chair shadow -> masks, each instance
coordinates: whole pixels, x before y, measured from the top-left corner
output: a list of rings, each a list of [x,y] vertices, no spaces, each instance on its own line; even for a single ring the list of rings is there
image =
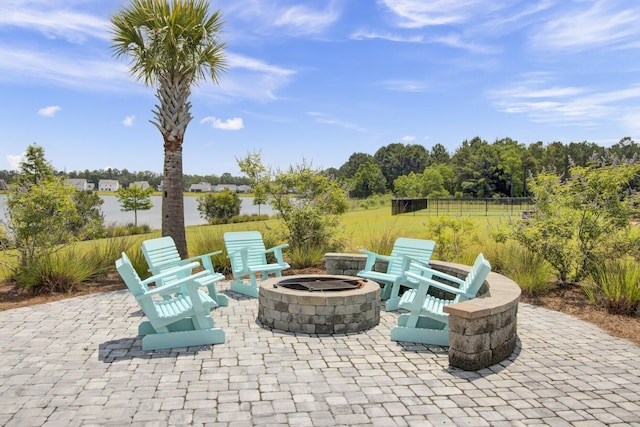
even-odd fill
[[[114,363],[127,360],[138,359],[176,358],[186,355],[194,355],[201,351],[211,351],[212,345],[207,345],[175,348],[147,351],[142,350],[141,345],[142,336],[138,336],[133,338],[123,338],[112,340],[99,344],[98,353],[98,360],[107,363]]]
[[[184,347],[179,347],[159,350],[143,351],[141,345],[143,336],[137,336],[130,338],[123,338],[112,340],[99,344],[98,353],[98,360],[107,363],[112,363],[121,361],[135,359],[168,358],[176,358],[183,355],[193,355],[198,353],[199,351],[210,350],[213,346],[207,345]],[[145,317],[143,310],[135,310],[128,315],[131,317]]]

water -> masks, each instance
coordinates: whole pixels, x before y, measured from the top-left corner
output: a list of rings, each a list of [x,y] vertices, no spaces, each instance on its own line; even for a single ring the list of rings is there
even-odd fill
[[[105,219],[105,225],[116,224],[123,225],[134,222],[134,211],[122,212],[118,199],[114,196],[100,196],[104,202],[101,209]],[[161,229],[161,196],[151,196],[153,206],[150,210],[142,211],[138,211],[138,225],[147,224],[153,229]],[[190,197],[184,197],[185,224],[186,226],[206,224],[206,221],[200,217],[200,213],[197,209],[197,197]],[[267,205],[253,206],[253,197],[241,197],[241,215],[261,214],[274,215],[272,207]],[[0,221],[4,221],[6,217],[5,212],[5,207],[6,196],[0,193]]]

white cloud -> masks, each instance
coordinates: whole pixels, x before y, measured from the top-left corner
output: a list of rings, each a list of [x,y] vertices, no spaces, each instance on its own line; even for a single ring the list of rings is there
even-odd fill
[[[412,80],[391,80],[380,83],[388,90],[403,92],[412,92],[417,93],[426,91],[427,87],[425,83],[420,81]]]
[[[296,5],[279,12],[279,17],[274,21],[274,25],[278,27],[287,27],[296,33],[301,34],[314,34],[322,31],[329,26],[339,18],[339,14],[331,6],[327,9],[323,11],[316,11],[304,6]]]
[[[61,38],[74,43],[82,43],[89,37],[108,40],[109,36],[108,29],[108,21],[91,15],[64,10],[56,7],[45,7],[26,2],[10,3],[4,7],[0,17],[0,27],[14,27],[29,31],[39,32],[52,39]]]
[[[38,114],[42,116],[49,117],[53,117],[57,112],[61,110],[61,106],[47,106],[38,110]]]
[[[496,3],[492,0],[435,0],[431,1],[419,0],[381,0],[380,3],[384,4],[397,18],[397,22],[399,26],[407,28],[419,28],[427,26],[440,25],[457,24],[466,22],[475,18],[480,14],[486,14],[496,9]]]
[[[18,170],[19,170],[19,166],[21,162],[22,162],[24,158],[24,154],[19,154],[21,155],[6,155],[6,160],[9,165],[9,170],[13,171]]]
[[[549,85],[542,74],[535,75],[531,80],[526,80],[507,88],[494,91],[489,94],[500,112],[516,114],[525,114],[534,122],[562,125],[585,126],[599,126],[607,122],[616,122],[628,129],[635,131],[639,127],[633,125],[633,120],[640,116],[640,85],[632,85],[625,88],[612,90],[599,90],[588,87],[582,87]]]
[[[202,124],[207,123],[211,123],[213,128],[224,130],[239,130],[244,128],[243,119],[241,118],[234,118],[228,119],[224,121],[215,117],[205,117],[199,122]]]
[[[565,11],[562,15],[548,21],[533,38],[533,43],[543,48],[568,49],[587,49],[599,46],[606,46],[619,45],[624,48],[638,47],[637,41],[640,36],[640,27],[637,23],[640,9],[637,5],[616,9],[616,2],[599,0],[591,3],[591,7],[585,8],[590,5],[586,2],[580,2],[579,6]]]
[[[132,116],[127,116],[122,122],[123,125],[127,127],[133,126],[135,119],[136,116],[134,115]]]
[[[411,135],[406,135],[401,138],[401,141],[406,142],[410,142],[415,140],[416,138],[415,136]]]
[[[307,115],[314,117],[316,122],[322,124],[341,127],[348,129],[354,130],[360,132],[367,133],[368,131],[360,126],[346,121],[334,119],[329,117],[325,114],[320,112],[308,112]]]

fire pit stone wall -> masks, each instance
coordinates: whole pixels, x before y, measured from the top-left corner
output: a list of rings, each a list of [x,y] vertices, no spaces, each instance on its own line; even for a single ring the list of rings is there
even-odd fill
[[[357,289],[348,290],[339,292],[310,292],[305,290],[287,289],[281,286],[275,286],[281,278],[272,278],[262,283],[260,287],[258,315],[258,320],[266,327],[285,331],[312,334],[340,334],[358,332],[368,329],[378,325],[380,316],[380,285],[371,281],[363,281],[363,286]]]

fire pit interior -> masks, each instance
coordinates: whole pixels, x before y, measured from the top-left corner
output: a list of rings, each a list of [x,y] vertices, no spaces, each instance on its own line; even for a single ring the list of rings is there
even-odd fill
[[[328,334],[358,332],[374,327],[379,323],[380,305],[380,287],[378,283],[357,277],[333,275],[306,275],[296,276],[277,277],[266,280],[260,284],[258,320],[267,328],[312,334]]]
[[[279,286],[291,289],[314,291],[340,291],[352,289],[359,289],[362,285],[362,279],[353,279],[341,278],[330,276],[318,276],[314,277],[302,276],[297,278],[280,280],[274,287],[278,287]]]

